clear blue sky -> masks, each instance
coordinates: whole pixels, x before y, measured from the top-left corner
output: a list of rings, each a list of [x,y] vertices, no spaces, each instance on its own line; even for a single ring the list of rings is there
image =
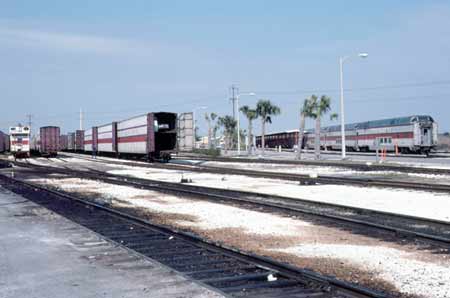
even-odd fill
[[[189,111],[198,106],[207,106],[208,110],[224,115],[232,112],[228,89],[231,84],[237,84],[242,92],[255,92],[257,97],[242,96],[241,104],[254,105],[258,98],[268,98],[281,107],[282,115],[274,119],[269,131],[297,128],[299,102],[312,93],[329,95],[332,99],[333,110],[339,112],[338,58],[342,55],[355,55],[362,50],[369,53],[369,59],[351,58],[345,66],[346,122],[351,122],[413,114],[430,114],[439,122],[441,132],[450,130],[450,5],[449,1],[181,1],[50,1],[0,0],[0,92],[1,108],[0,129],[26,121],[26,114],[33,114],[35,126],[59,125],[65,133],[78,127],[78,110],[82,107],[86,114],[85,126],[99,125],[141,113],[160,110],[180,112]],[[201,131],[205,131],[204,121],[199,120]]]

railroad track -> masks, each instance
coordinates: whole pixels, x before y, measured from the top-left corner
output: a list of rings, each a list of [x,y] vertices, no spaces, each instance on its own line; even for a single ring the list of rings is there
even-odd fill
[[[227,162],[234,163],[253,163],[276,164],[299,165],[322,166],[331,166],[335,167],[348,168],[361,171],[396,171],[406,173],[433,174],[439,174],[450,175],[450,169],[440,168],[431,168],[412,166],[407,166],[390,163],[386,163],[380,164],[372,162],[345,161],[335,160],[287,160],[264,158],[254,158],[238,157],[234,158],[226,157],[213,157],[186,155],[174,156],[174,160],[185,159],[207,161]]]
[[[154,224],[137,217],[114,209],[108,206],[96,204],[73,196],[30,183],[0,175],[1,185],[73,221],[90,229],[121,246],[130,249],[176,270],[191,279],[196,280],[232,297],[310,297],[361,298],[388,297],[388,295],[311,272],[281,263],[269,258],[254,255],[207,241],[194,235],[174,230],[164,226]]]
[[[171,170],[218,174],[239,175],[243,175],[251,177],[274,179],[293,181],[298,181],[303,184],[326,184],[349,185],[368,187],[382,187],[408,189],[450,193],[450,184],[427,183],[406,181],[398,181],[389,179],[353,177],[344,177],[325,175],[319,175],[316,177],[304,174],[282,173],[276,172],[251,170],[235,168],[195,165],[160,164],[160,163],[147,164],[140,162],[125,162],[109,160],[94,159],[78,156],[80,158],[96,162],[112,164],[111,163],[122,165],[133,166],[148,168],[158,168]]]
[[[100,180],[104,182],[139,188],[186,195],[211,201],[244,205],[251,209],[264,208],[269,212],[281,212],[285,214],[306,216],[315,221],[319,218],[319,223],[333,226],[346,225],[358,233],[391,241],[408,240],[413,242],[417,240],[427,242],[443,249],[442,253],[450,250],[450,222],[368,209],[314,201],[251,192],[221,189],[209,187],[191,185],[184,183],[177,183],[160,181],[106,173],[98,170],[89,169],[89,172],[81,170],[50,168],[20,162],[15,164],[43,172],[51,173],[58,172],[66,175],[71,173],[75,176],[83,178]],[[375,231],[381,231],[390,233],[391,237],[384,235],[378,235]]]

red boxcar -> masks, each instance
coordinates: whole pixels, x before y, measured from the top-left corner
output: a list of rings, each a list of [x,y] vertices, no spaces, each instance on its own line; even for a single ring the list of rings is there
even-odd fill
[[[60,149],[61,151],[69,149],[68,148],[68,135],[60,135],[60,141],[59,146],[60,144]]]
[[[9,138],[7,138],[7,135],[0,131],[0,153],[2,153],[6,151],[7,151],[7,143],[9,142]]]
[[[76,130],[75,135],[75,151],[84,151],[84,131],[82,130]]]
[[[56,156],[58,151],[59,151],[60,141],[60,128],[55,126],[48,126],[44,127],[40,127],[40,145],[39,147],[41,155]]]

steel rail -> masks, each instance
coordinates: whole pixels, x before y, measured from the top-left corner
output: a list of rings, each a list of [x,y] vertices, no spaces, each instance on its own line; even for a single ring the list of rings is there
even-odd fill
[[[183,241],[194,244],[198,247],[221,253],[234,259],[255,265],[266,272],[264,276],[271,272],[291,280],[295,283],[300,283],[303,285],[320,285],[320,289],[324,292],[324,297],[384,298],[390,295],[377,291],[336,279],[336,278],[319,274],[309,270],[299,268],[294,266],[279,262],[271,258],[262,256],[247,252],[202,238],[193,234],[174,229],[165,225],[156,224],[131,214],[103,205],[99,204],[36,184],[9,177],[3,176],[3,179],[9,180],[17,185],[21,185],[32,188],[34,191],[39,190],[67,200],[72,203],[80,204],[87,207],[107,213],[116,218],[124,219],[128,222],[141,227],[147,227],[175,237]],[[54,200],[46,201],[46,205],[57,202]],[[208,284],[209,279],[204,279],[199,281]],[[126,246],[119,242],[115,242],[119,245]],[[228,281],[234,281],[231,277]],[[217,280],[212,279],[213,282],[217,282]],[[227,292],[225,287],[224,291]]]
[[[347,185],[392,188],[411,189],[425,191],[441,192],[450,193],[450,184],[426,183],[421,183],[408,181],[390,180],[375,178],[347,177],[343,177],[327,175],[317,175],[317,177],[312,177],[306,174],[282,173],[267,171],[260,171],[254,170],[212,166],[196,165],[162,164],[158,163],[150,164],[139,162],[125,162],[109,160],[92,159],[81,157],[80,158],[96,162],[107,163],[113,163],[123,165],[134,166],[148,168],[159,168],[173,170],[197,172],[206,173],[221,174],[242,175],[252,177],[274,179],[293,181],[298,181],[305,184],[330,184]]]
[[[303,199],[292,198],[245,191],[227,190],[209,187],[188,185],[189,184],[169,182],[112,174],[90,169],[91,173],[81,170],[49,168],[44,166],[28,164],[24,164],[25,167],[38,168],[42,171],[48,171],[49,173],[58,172],[65,174],[73,173],[77,176],[84,178],[95,179],[105,182],[118,184],[140,188],[176,193],[180,193],[201,198],[214,201],[221,200],[232,202],[243,203],[266,207],[283,212],[293,212],[361,226],[384,230],[393,233],[427,241],[449,249],[450,241],[450,222],[439,220],[368,209],[314,201]],[[443,230],[448,233],[448,237],[438,234],[434,234],[418,231],[417,225],[421,226],[425,225],[429,226],[436,225],[443,226],[437,230]],[[351,216],[341,214],[346,214],[345,209],[355,214],[365,214],[365,217]],[[329,209],[324,211],[318,210],[313,206]],[[399,221],[405,221],[410,224],[402,225]],[[333,212],[333,210],[341,209],[341,212]],[[385,224],[384,221],[388,221],[391,224]]]
[[[338,160],[286,160],[265,158],[227,157],[192,156],[188,155],[181,156],[176,156],[172,159],[179,160],[186,160],[184,159],[207,161],[227,162],[234,163],[253,163],[276,164],[299,165],[322,166],[330,166],[353,169],[363,171],[396,171],[406,173],[435,174],[450,175],[450,169],[442,168],[423,167],[411,166],[388,163],[379,164],[372,162],[344,161]]]

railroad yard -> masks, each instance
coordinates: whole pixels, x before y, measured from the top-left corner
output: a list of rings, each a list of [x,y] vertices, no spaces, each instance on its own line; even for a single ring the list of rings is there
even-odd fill
[[[450,79],[450,1],[86,1],[2,1],[0,8],[0,236],[0,298],[450,298],[450,122],[449,111]]]
[[[127,264],[153,276],[152,270],[135,262],[156,262],[182,275],[176,278],[180,287],[169,294],[162,289],[154,295],[170,295],[188,287],[194,296],[211,297],[229,296],[242,297],[448,297],[450,293],[448,278],[450,274],[450,173],[445,168],[417,167],[393,162],[373,165],[355,161],[340,165],[322,164],[311,161],[243,160],[226,158],[174,157],[170,163],[154,163],[64,152],[53,158],[31,158],[14,161],[5,156],[1,159],[12,166],[1,169],[2,204],[8,205],[8,199],[14,198],[16,208],[33,203],[48,209],[45,215],[33,213],[34,221],[48,221],[48,213],[62,216],[95,232],[104,244],[122,247],[133,252],[133,263],[125,258]],[[131,290],[140,280],[135,280],[129,284]],[[93,252],[91,263],[99,257]],[[83,204],[93,206],[86,209]]]

